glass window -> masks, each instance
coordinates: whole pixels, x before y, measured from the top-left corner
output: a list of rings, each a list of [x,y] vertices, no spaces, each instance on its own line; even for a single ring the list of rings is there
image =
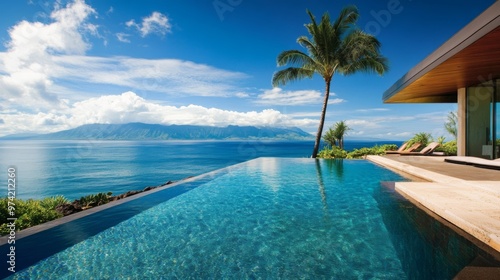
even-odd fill
[[[493,82],[490,81],[476,86],[467,88],[467,155],[491,159],[497,157],[497,153],[493,152],[495,148],[495,141],[497,137],[496,120],[496,116],[494,114],[498,105],[494,102],[495,98],[495,90]]]

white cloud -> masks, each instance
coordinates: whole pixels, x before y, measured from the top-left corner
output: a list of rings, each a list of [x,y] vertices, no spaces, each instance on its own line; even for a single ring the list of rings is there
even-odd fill
[[[71,102],[83,100],[109,92],[121,92],[129,90],[158,93],[179,96],[209,96],[250,98],[236,83],[249,77],[244,73],[229,71],[198,63],[174,59],[145,59],[126,57],[92,57],[84,55],[91,46],[86,39],[86,34],[99,37],[99,27],[89,22],[89,16],[96,13],[93,8],[85,4],[83,0],[76,0],[65,6],[56,5],[48,23],[22,21],[9,29],[10,40],[6,42],[7,51],[0,53],[0,102],[5,106],[28,113],[39,112],[46,112],[53,109],[62,110],[67,108]],[[168,22],[160,14],[154,13],[149,17],[145,18],[140,27],[147,32],[156,32],[156,25],[166,27]],[[123,41],[128,40],[127,34],[116,34]]]
[[[65,54],[83,54],[90,47],[81,34],[87,32],[93,33],[97,32],[97,26],[86,23],[87,16],[96,12],[81,0],[77,0],[64,7],[58,7],[51,13],[50,17],[53,22],[48,24],[36,22],[21,21],[9,30],[10,41],[6,42],[7,52],[0,56],[3,65],[0,77],[0,85],[3,99],[18,106],[26,106],[37,110],[59,104],[58,98],[47,89],[53,84],[51,76],[54,63],[52,58],[56,55]]]
[[[389,111],[389,109],[387,108],[371,108],[369,109],[357,109],[356,112],[366,113],[373,112],[382,112]]]
[[[318,109],[318,111],[312,112],[300,112],[288,114],[289,115],[295,117],[312,117],[320,119],[319,118],[321,113]]]
[[[247,93],[243,92],[237,92],[233,95],[236,97],[243,98],[247,98],[251,96]]]
[[[269,105],[287,105],[291,106],[302,105],[317,104],[323,102],[322,93],[318,91],[314,90],[285,91],[278,87],[276,87],[269,90],[265,90],[263,94],[258,95],[258,100],[254,101],[258,104]],[[343,99],[336,98],[329,100],[329,104],[334,104],[344,102]],[[336,95],[331,92],[330,97]]]
[[[399,138],[403,137],[410,138],[415,134],[410,132],[404,131],[406,132],[403,132],[396,133],[390,132],[385,134],[389,137],[395,138]]]
[[[255,111],[243,112],[224,110],[213,108],[207,108],[199,105],[177,106],[162,105],[146,100],[132,92],[126,92],[120,95],[109,95],[91,98],[80,102],[76,102],[64,110],[54,110],[44,113],[40,112],[31,114],[22,112],[8,113],[0,113],[0,118],[9,129],[2,129],[2,135],[23,132],[50,132],[77,127],[84,124],[97,123],[125,123],[134,122],[155,123],[168,125],[173,124],[183,124],[217,126],[237,125],[272,126],[300,126],[316,124],[317,120],[301,119],[295,119],[276,110],[270,109],[263,110],[259,112]]]
[[[332,99],[331,98],[328,100],[328,104],[330,105],[335,104],[339,104],[347,101],[345,100],[340,98],[336,98]]]
[[[171,32],[171,25],[168,18],[160,12],[154,11],[150,16],[143,18],[140,24],[136,23],[133,19],[126,22],[126,26],[131,27],[135,27],[140,33],[143,38],[150,34],[155,34],[164,35]]]
[[[117,38],[120,42],[129,43],[131,42],[127,37],[131,36],[130,35],[125,33],[117,33],[115,34]]]
[[[103,84],[124,87],[129,89],[151,91],[175,95],[206,96],[235,96],[243,97],[237,87],[232,84],[236,81],[247,78],[247,74],[220,69],[207,65],[175,59],[159,59],[155,60],[124,57],[111,57],[107,58],[83,56],[78,57],[72,56],[59,56],[53,60],[57,63],[53,68],[53,75],[58,78],[80,83]]]

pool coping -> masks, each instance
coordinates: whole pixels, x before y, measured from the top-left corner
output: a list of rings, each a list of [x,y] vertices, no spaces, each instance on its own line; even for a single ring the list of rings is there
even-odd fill
[[[395,190],[419,207],[443,219],[459,229],[466,238],[471,239],[479,247],[491,254],[498,259],[500,255],[500,206],[500,190],[498,181],[469,181],[445,175],[408,164],[400,162],[381,156],[367,156],[367,160],[385,167],[409,174],[420,178],[429,182],[395,182]]]
[[[148,191],[145,191],[132,196],[117,200],[98,206],[50,221],[15,232],[15,240],[17,241],[21,239],[70,222],[77,220],[122,204],[130,202],[143,197],[175,187],[179,185],[198,180],[202,178],[216,174],[228,169],[238,166],[246,162],[242,162],[205,173],[199,175],[188,177],[170,184],[157,187]],[[3,246],[7,244],[9,239],[9,235],[0,236],[0,246]]]

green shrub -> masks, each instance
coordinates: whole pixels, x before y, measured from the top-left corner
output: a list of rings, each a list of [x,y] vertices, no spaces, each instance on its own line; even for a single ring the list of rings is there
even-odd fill
[[[414,135],[414,137],[409,140],[407,146],[407,147],[411,147],[413,144],[417,143],[421,143],[419,150],[425,147],[431,142],[433,141],[433,139],[430,133],[426,133],[422,132]]]
[[[359,149],[354,149],[354,150],[348,153],[347,157],[348,159],[352,159],[363,158],[367,156],[365,155],[371,155],[375,153],[375,149],[371,148],[364,147]]]
[[[360,149],[354,149],[352,152],[348,153],[347,158],[350,159],[355,159],[364,158],[368,155],[384,155],[386,150],[395,150],[398,148],[397,145],[391,144],[380,145],[382,146],[375,145],[374,147],[368,148],[365,147]]]
[[[438,152],[443,152],[447,155],[456,155],[457,153],[457,142],[454,140],[447,142],[437,147],[436,150]]]
[[[97,206],[105,204],[109,202],[109,198],[108,194],[104,193],[100,193],[96,194],[93,194],[82,197],[79,200],[79,202],[82,207],[82,209],[86,209]]]
[[[378,148],[380,149],[384,151],[384,152],[386,151],[393,150],[397,150],[398,148],[399,147],[395,144],[385,144],[377,147],[380,147]],[[378,146],[374,146],[376,147]]]
[[[14,214],[17,219],[15,222],[16,230],[20,230],[40,224],[62,217],[62,215],[58,213],[52,208],[49,208],[53,205],[47,202],[51,200],[49,199],[42,204],[42,200],[34,200],[32,199],[26,200],[15,199],[12,201],[15,206]],[[11,201],[7,198],[0,198],[0,218],[6,222],[0,225],[0,234],[3,235],[8,234],[10,231],[7,226],[7,218],[12,217],[8,212],[8,202]],[[61,198],[54,198],[55,201]]]
[[[61,195],[58,196],[48,197],[41,200],[40,202],[43,207],[47,209],[54,209],[58,206],[62,204],[66,204],[71,202],[63,196]]]
[[[324,158],[329,159],[334,158],[341,159],[345,158],[350,159],[355,159],[364,158],[368,155],[381,155],[385,154],[385,151],[390,150],[395,150],[398,148],[397,145],[391,144],[386,144],[380,146],[376,145],[370,148],[363,147],[365,148],[355,149],[350,152],[341,149],[336,146],[334,146],[331,148],[326,147],[318,153],[318,158]]]
[[[342,159],[347,157],[347,153],[346,151],[341,149],[336,146],[334,146],[330,148],[326,147],[318,153],[318,158],[332,159],[333,158]]]

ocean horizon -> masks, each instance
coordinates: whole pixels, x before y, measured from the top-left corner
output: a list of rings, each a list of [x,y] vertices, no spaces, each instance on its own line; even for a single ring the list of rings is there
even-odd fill
[[[195,176],[259,157],[285,157],[308,158],[312,152],[314,141],[256,140],[196,140],[152,141],[66,140],[18,140],[14,141],[0,141],[0,166],[6,177],[8,168],[15,167],[17,174],[16,197],[22,199],[36,199],[58,195],[74,200],[86,195],[102,192],[111,192],[116,195],[132,190],[141,190],[149,186],[158,186],[170,181],[176,181]],[[385,144],[401,145],[402,141],[373,140],[346,140],[345,149],[349,151],[359,148]],[[7,196],[6,188],[2,196]]]

